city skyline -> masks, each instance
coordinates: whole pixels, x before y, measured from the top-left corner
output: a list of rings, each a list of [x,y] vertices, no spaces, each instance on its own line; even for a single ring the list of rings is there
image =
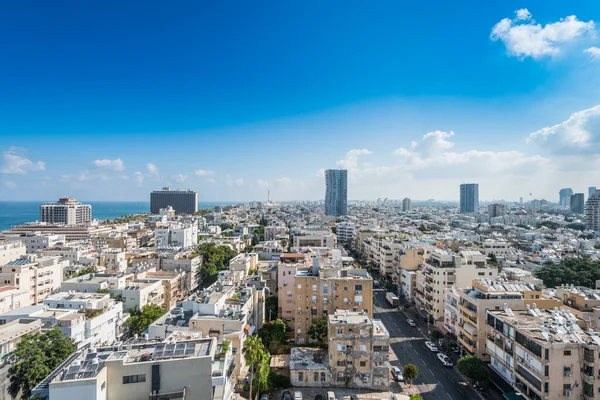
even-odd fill
[[[315,3],[312,8],[289,5],[264,6],[259,13],[241,4],[239,16],[217,5],[207,10],[201,5],[166,7],[150,2],[142,18],[127,18],[139,12],[137,6],[121,5],[118,12],[126,23],[113,24],[115,2],[109,1],[83,13],[77,4],[65,10],[41,4],[46,18],[30,17],[24,4],[7,4],[0,30],[4,37],[16,37],[4,54],[16,62],[3,64],[0,81],[4,88],[0,134],[0,201],[52,199],[68,194],[87,200],[146,200],[149,191],[168,185],[198,191],[200,201],[226,201],[261,200],[269,189],[275,200],[315,200],[323,197],[323,170],[335,167],[349,170],[348,195],[349,199],[403,198],[457,201],[456,188],[461,182],[481,182],[480,199],[555,199],[558,188],[569,187],[584,194],[595,182],[599,136],[600,99],[595,89],[600,83],[600,41],[593,18],[600,12],[600,4],[541,4],[511,1],[486,5],[473,14],[456,12],[456,4],[416,5],[381,4],[367,9],[355,3],[343,8]],[[315,24],[313,14],[340,17]],[[412,16],[427,13],[428,25]]]

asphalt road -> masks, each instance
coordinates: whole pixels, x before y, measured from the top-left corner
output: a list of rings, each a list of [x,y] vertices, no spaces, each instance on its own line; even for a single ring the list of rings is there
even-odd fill
[[[407,315],[396,308],[392,308],[385,298],[385,293],[379,290],[376,294],[376,303],[374,307],[374,318],[382,320],[390,334],[390,346],[399,360],[391,363],[402,368],[403,364],[411,363],[417,366],[419,374],[413,385],[417,388],[424,400],[446,400],[481,399],[464,380],[453,367],[443,367],[437,357],[437,353],[431,352],[425,345],[426,326],[411,327],[406,323]]]

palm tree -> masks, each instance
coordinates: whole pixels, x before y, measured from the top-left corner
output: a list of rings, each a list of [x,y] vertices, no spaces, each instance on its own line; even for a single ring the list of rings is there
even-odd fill
[[[254,377],[254,367],[261,359],[264,348],[262,341],[258,336],[248,336],[244,342],[244,347],[242,351],[246,363],[250,364],[251,368],[250,389],[250,399],[252,399],[252,388]]]

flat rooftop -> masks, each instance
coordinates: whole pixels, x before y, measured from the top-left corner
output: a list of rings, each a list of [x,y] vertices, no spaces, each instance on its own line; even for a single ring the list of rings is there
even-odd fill
[[[369,324],[372,322],[370,318],[366,312],[358,312],[338,310],[333,314],[329,314],[329,323],[334,324],[357,324],[364,323]]]
[[[289,366],[291,370],[324,370],[329,369],[329,359],[326,350],[310,348],[294,347],[291,350]]]
[[[26,334],[32,333],[41,329],[42,325],[42,321],[38,319],[19,319],[0,326],[0,344],[5,343],[18,338]]]
[[[54,300],[77,301],[101,300],[109,296],[108,294],[102,293],[83,293],[79,292],[73,293],[63,292],[59,292],[49,296],[44,300]]]

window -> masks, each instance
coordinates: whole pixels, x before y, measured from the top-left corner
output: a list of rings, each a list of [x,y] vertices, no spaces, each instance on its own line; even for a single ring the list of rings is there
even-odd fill
[[[318,382],[319,380],[319,374],[318,372],[314,372],[314,382]]]
[[[356,284],[355,287],[355,291],[362,291],[362,284]]]
[[[302,300],[302,296],[300,295],[298,295],[297,298],[298,300]]]
[[[570,356],[571,354],[571,350],[564,350],[563,355],[566,356]],[[546,352],[548,352],[548,349],[546,349]]]
[[[366,367],[366,361],[360,361],[360,367]]]
[[[302,287],[301,283],[300,285],[299,283],[297,286],[298,289],[301,289]]]
[[[478,272],[478,276],[484,276],[484,272]]]
[[[101,391],[105,390],[106,384],[106,382],[103,382],[101,385]]]
[[[343,335],[343,328],[338,328],[337,331],[337,335],[339,336]]]
[[[361,343],[360,347],[360,351],[367,351],[366,349],[366,345],[362,345]]]
[[[337,350],[340,351],[346,351],[346,345],[338,344],[337,346]]]
[[[338,360],[337,362],[337,366],[340,367],[344,367],[346,364],[347,363],[343,360]]]
[[[325,382],[326,378],[326,376],[324,372],[321,372],[321,382]]]
[[[348,289],[348,287],[344,287],[344,291],[347,291]]]
[[[302,382],[304,379],[304,373],[302,372],[298,372],[298,381]]]
[[[315,291],[317,290],[317,285],[312,285],[312,290]]]
[[[317,301],[317,296],[312,296],[312,303],[316,303]]]
[[[122,378],[123,384],[127,384],[136,383],[146,382],[146,375],[144,374],[138,374],[140,375],[135,375],[123,376]]]

